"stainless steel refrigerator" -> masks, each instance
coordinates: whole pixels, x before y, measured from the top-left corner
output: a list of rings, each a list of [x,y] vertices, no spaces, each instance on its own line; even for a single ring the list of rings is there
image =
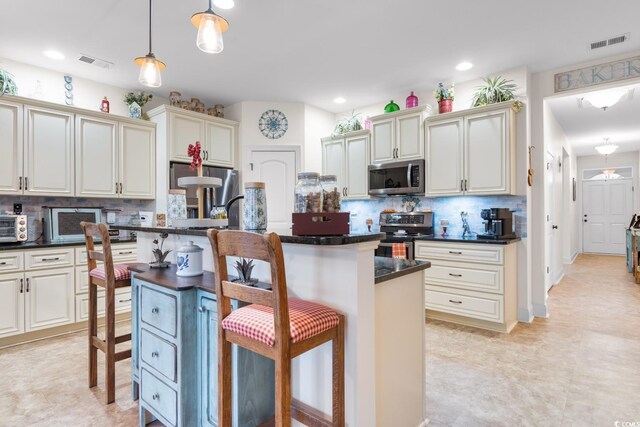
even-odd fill
[[[223,168],[203,166],[203,176],[220,178],[222,181],[222,187],[214,189],[205,189],[204,210],[205,208],[204,218],[209,217],[211,210],[215,207],[223,207],[232,198],[239,194],[239,172],[236,170]],[[189,165],[178,163],[170,163],[170,189],[182,189],[177,184],[179,178],[184,177],[197,175],[197,171],[189,168]],[[188,216],[192,218],[198,218],[198,207],[196,189],[186,189],[187,206]],[[231,207],[229,213],[229,227],[239,226],[239,203],[234,203]]]

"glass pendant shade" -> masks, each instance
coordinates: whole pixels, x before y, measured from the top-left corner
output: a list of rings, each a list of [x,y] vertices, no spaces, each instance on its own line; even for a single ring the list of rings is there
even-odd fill
[[[143,85],[149,87],[159,87],[162,85],[161,74],[161,70],[165,68],[165,64],[158,60],[152,55],[148,55],[140,58],[136,58],[135,63],[141,67],[139,75],[139,82]]]
[[[605,138],[603,144],[595,147],[596,150],[602,155],[607,155],[611,154],[617,150],[618,146],[610,143],[609,138]]]
[[[584,96],[584,99],[588,101],[592,105],[597,108],[605,110],[610,107],[617,103],[622,97],[625,93],[625,90],[609,90],[605,91],[600,91],[591,93]]]
[[[216,15],[204,14],[200,22],[197,37],[197,47],[204,52],[213,54],[222,52],[224,48],[223,38],[219,23]]]

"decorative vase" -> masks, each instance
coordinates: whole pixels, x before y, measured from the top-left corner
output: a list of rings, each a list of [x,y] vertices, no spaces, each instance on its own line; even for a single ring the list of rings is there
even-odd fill
[[[181,105],[181,101],[180,96],[181,98],[181,93],[177,91],[171,91],[169,97],[170,101],[170,105],[176,107],[180,107]]]
[[[453,99],[440,99],[442,100],[438,101],[439,111],[440,114],[445,113],[451,112],[452,110]]]
[[[128,116],[131,118],[137,119],[141,119],[142,117],[142,111],[140,105],[135,102],[134,102],[128,105]]]
[[[203,275],[203,249],[192,242],[194,241],[188,241],[187,244],[179,248],[176,253],[176,263],[177,267],[176,274],[177,276],[188,277]]]
[[[245,189],[243,209],[243,228],[246,230],[263,230],[267,228],[267,206],[265,186],[265,182],[247,182],[245,185]]]
[[[366,116],[364,120],[364,128],[367,129],[371,129],[372,123],[369,117],[370,116]]]
[[[392,99],[385,107],[384,109],[385,113],[389,113],[394,112],[400,110],[400,108]]]
[[[412,90],[410,94],[406,99],[406,108],[413,108],[418,106],[418,97],[414,95],[414,93]]]

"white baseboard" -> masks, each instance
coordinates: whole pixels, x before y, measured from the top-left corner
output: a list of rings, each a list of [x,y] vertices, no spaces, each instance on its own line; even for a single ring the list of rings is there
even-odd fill
[[[559,284],[561,282],[565,275],[564,272],[564,268],[560,273],[558,278],[554,281],[554,286]]]
[[[528,323],[532,323],[534,316],[530,307],[527,308],[518,308],[518,321],[521,322]]]
[[[563,257],[563,263],[568,265],[573,264],[579,253],[579,251],[576,251],[571,257],[570,259],[565,257],[564,259]]]
[[[533,314],[535,317],[548,318],[549,316],[548,309],[546,305],[547,304],[533,304]]]

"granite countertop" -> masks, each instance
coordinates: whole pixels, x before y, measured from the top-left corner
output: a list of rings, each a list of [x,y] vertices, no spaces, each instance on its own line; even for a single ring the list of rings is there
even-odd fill
[[[79,247],[84,247],[86,242],[82,241],[56,242],[32,241],[27,242],[7,243],[0,243],[0,251],[19,250],[45,249],[49,248],[74,246]],[[111,239],[111,244],[124,243],[135,243],[137,239]]]
[[[454,236],[449,236],[443,237],[440,235],[435,235],[431,236],[419,236],[414,239],[417,241],[428,241],[451,242],[473,243],[476,244],[484,244],[505,245],[517,242],[522,239],[519,237],[508,239],[498,239],[498,240],[478,238],[474,235],[470,237]]]
[[[291,229],[268,229],[264,231],[254,231],[257,233],[276,232],[280,237],[282,243],[317,245],[343,245],[382,240],[385,236],[385,233],[371,233],[353,234],[334,236],[296,236],[291,234]],[[162,227],[154,227],[132,226],[117,225],[110,228],[115,229],[127,230],[140,232],[163,233],[206,237],[207,229],[195,229]],[[228,230],[240,230],[236,227],[233,227]],[[227,230],[226,228],[220,230]]]
[[[384,282],[406,275],[421,271],[431,267],[431,263],[427,261],[411,260],[382,257],[378,257],[374,257],[375,267],[375,283],[378,284]]]

